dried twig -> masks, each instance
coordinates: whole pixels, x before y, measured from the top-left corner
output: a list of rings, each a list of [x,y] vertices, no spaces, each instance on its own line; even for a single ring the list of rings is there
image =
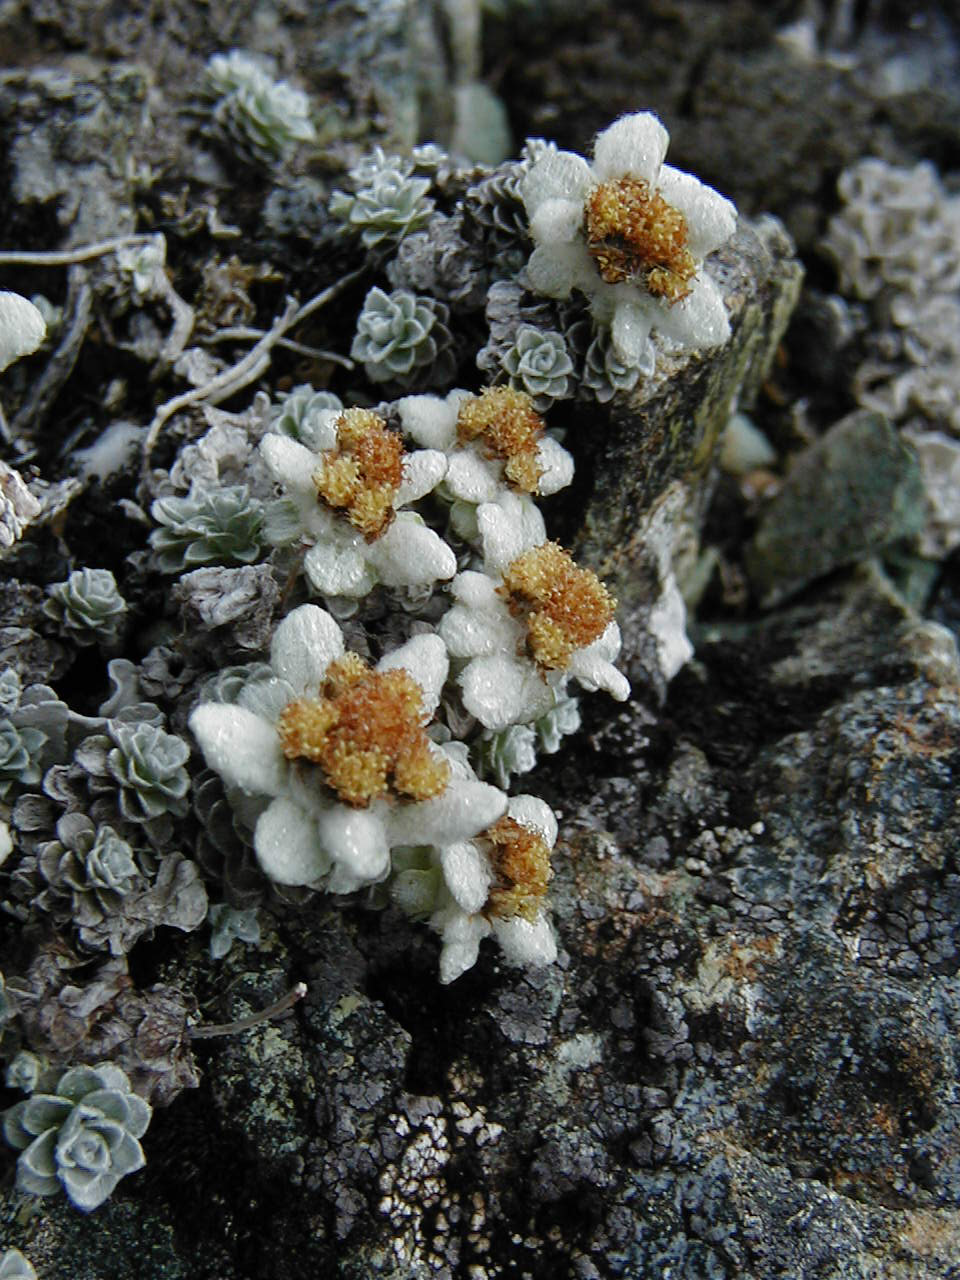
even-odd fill
[[[313,347],[287,338],[281,338],[276,345],[292,351],[312,358],[325,360],[351,370],[355,368],[355,362],[349,358],[338,353]],[[236,326],[219,330],[199,340],[205,345],[213,345],[228,341],[239,341],[263,337],[265,330],[246,326]]]
[[[312,298],[300,308],[292,324],[299,324],[327,303],[332,300],[365,274],[366,268],[362,267],[350,273]]]
[[[0,266],[12,265],[67,266],[88,261],[108,254],[128,246],[147,242],[153,238],[150,233],[140,233],[112,239],[64,251],[8,251],[0,252]]]
[[[284,312],[262,339],[236,364],[228,368],[206,383],[172,398],[157,408],[144,441],[142,457],[142,477],[146,477],[152,452],[163,426],[172,415],[196,403],[217,404],[259,377],[270,364],[269,351],[290,327],[297,313],[297,305],[294,299],[288,298]]]
[[[170,309],[173,319],[173,325],[168,335],[161,353],[161,362],[171,366],[184,350],[193,330],[195,319],[195,310],[175,290],[165,271],[160,271],[160,296]]]
[[[296,1004],[306,995],[307,987],[305,983],[299,982],[284,996],[260,1012],[230,1023],[202,1025],[188,1028],[190,1038],[211,1038],[233,1034],[250,1029],[265,1021],[275,1018]]]
[[[271,350],[283,339],[287,332],[341,293],[364,274],[365,268],[360,268],[339,280],[299,307],[294,299],[288,298],[284,311],[274,324],[242,359],[200,387],[193,388],[167,401],[157,408],[144,441],[142,455],[141,478],[144,482],[148,476],[150,458],[162,428],[172,415],[189,406],[200,403],[217,404],[257,379],[269,367]]]

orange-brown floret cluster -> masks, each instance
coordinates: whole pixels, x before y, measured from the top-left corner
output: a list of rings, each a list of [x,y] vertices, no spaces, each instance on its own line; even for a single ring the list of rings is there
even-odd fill
[[[403,477],[403,444],[399,435],[390,431],[381,417],[370,409],[352,408],[344,411],[337,421],[337,447],[327,453],[312,475],[319,497],[331,507],[343,511],[351,523],[371,542],[386,530],[394,516],[393,504]]]
[[[604,281],[611,284],[633,281],[641,281],[652,295],[675,302],[689,295],[696,270],[696,263],[688,247],[688,227],[684,214],[669,204],[642,179],[624,176],[600,184],[589,195],[585,203],[584,232],[588,248]]]
[[[495,879],[484,908],[488,915],[504,918],[519,916],[533,923],[539,913],[552,875],[549,846],[540,834],[508,817],[504,817],[484,833],[493,846],[490,855]]]
[[[277,725],[284,754],[288,759],[304,759],[320,766],[327,781],[345,803],[361,808],[392,786],[393,792],[415,801],[425,800],[443,793],[449,779],[449,763],[435,756],[423,726],[424,715],[421,687],[404,668],[375,672],[358,655],[349,653],[329,666],[319,697],[299,697],[284,708]]]
[[[512,614],[524,618],[527,629],[527,647],[537,666],[547,670],[565,670],[574,652],[592,643],[602,635],[615,613],[616,601],[593,571],[577,566],[568,553],[555,542],[547,542],[522,554],[513,561],[504,572],[501,593],[505,594]]]
[[[542,470],[538,463],[538,445],[544,429],[543,420],[534,408],[532,398],[525,392],[508,387],[491,388],[463,403],[459,411],[457,423],[458,437],[463,444],[477,440],[487,453],[504,461],[505,477],[514,488],[529,493],[536,493]]]

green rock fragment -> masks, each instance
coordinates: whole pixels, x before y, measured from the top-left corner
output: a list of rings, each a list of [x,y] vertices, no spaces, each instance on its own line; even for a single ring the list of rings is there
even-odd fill
[[[765,511],[746,557],[747,571],[763,605],[771,605],[795,593],[819,577],[875,554],[880,549],[921,532],[925,521],[924,489],[917,457],[884,416],[870,411],[857,411],[838,422],[795,463],[782,488]]]

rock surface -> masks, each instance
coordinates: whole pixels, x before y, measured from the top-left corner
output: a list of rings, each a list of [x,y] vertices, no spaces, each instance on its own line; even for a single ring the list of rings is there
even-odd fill
[[[37,1231],[11,1227],[44,1276],[97,1242],[90,1277],[205,1275],[209,1277],[623,1275],[850,1277],[952,1275],[960,1193],[955,1103],[960,885],[954,854],[960,832],[951,772],[960,744],[960,668],[953,636],[905,610],[877,570],[865,567],[759,627],[701,636],[695,666],[676,681],[664,720],[653,727],[639,708],[597,728],[585,759],[563,760],[555,785],[565,833],[552,894],[563,950],[560,964],[537,974],[500,969],[490,956],[451,990],[433,985],[434,944],[395,916],[314,905],[289,918],[258,958],[230,959],[224,1014],[243,1017],[304,977],[311,991],[301,1011],[205,1050],[203,1089],[162,1115],[139,1185],[87,1221],[59,1206]],[[137,1231],[152,1243],[133,1269],[118,1254],[136,1206]]]

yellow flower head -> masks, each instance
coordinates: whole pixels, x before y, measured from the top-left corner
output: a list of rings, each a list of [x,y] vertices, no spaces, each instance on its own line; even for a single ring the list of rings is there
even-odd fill
[[[640,178],[625,175],[601,183],[587,196],[584,209],[584,234],[588,249],[605,283],[642,282],[651,294],[675,302],[689,295],[696,272],[696,263],[688,247],[689,232],[684,214],[666,202],[661,194]]]
[[[417,801],[435,797],[445,790],[450,774],[449,763],[435,756],[423,726],[423,695],[419,684],[402,667],[383,672],[371,670],[359,655],[349,653],[329,665],[320,695],[297,698],[284,708],[277,725],[285,757],[289,759],[305,759],[320,766],[328,784],[346,804],[361,808],[391,787],[396,794]]]
[[[510,563],[503,575],[503,588],[511,613],[525,621],[527,632],[527,647],[537,666],[547,670],[565,670],[574,652],[591,644],[602,635],[614,616],[616,601],[592,570],[577,566],[570,555],[555,542],[547,542],[523,553]]]
[[[542,470],[538,462],[538,445],[544,429],[543,420],[534,408],[532,398],[524,392],[508,387],[489,388],[478,396],[465,401],[460,408],[457,421],[457,433],[461,442],[479,441],[487,453],[504,461],[506,478],[516,489],[529,493],[536,493]]]
[[[493,844],[490,856],[494,874],[494,883],[490,890],[484,910],[488,915],[504,918],[519,916],[533,923],[540,912],[552,874],[549,845],[539,832],[505,816],[483,834]]]
[[[371,410],[354,408],[345,410],[337,421],[337,448],[327,453],[312,476],[319,498],[335,509],[342,510],[350,521],[370,542],[386,531],[394,516],[394,502],[403,478],[403,445],[399,435],[389,430],[382,418]]]

